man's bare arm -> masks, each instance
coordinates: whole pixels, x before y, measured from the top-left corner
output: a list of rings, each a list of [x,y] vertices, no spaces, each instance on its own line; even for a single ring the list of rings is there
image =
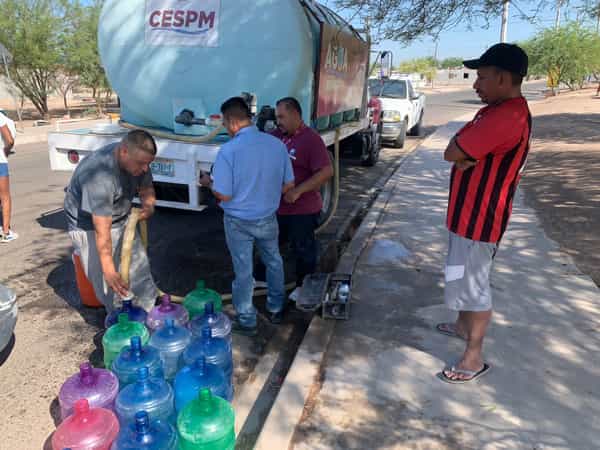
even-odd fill
[[[447,147],[444,153],[444,159],[449,162],[454,162],[459,169],[464,170],[471,167],[475,166],[478,161],[474,160],[461,149],[456,142],[456,136],[450,142]]]
[[[127,295],[128,291],[128,286],[124,281],[116,270],[112,252],[112,240],[111,235],[112,217],[108,216],[100,216],[92,215],[93,222],[95,231],[96,243],[102,270],[105,281],[116,293],[123,297]]]
[[[139,189],[139,193],[142,210],[140,216],[140,220],[147,220],[153,215],[155,207],[156,199],[155,189],[151,186]]]
[[[289,203],[294,203],[303,193],[308,192],[316,191],[334,175],[333,167],[330,165],[321,169],[310,178],[301,184],[290,189],[285,193],[284,200]]]

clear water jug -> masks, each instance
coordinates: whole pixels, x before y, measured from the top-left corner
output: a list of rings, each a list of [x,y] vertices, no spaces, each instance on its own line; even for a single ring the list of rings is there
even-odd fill
[[[211,301],[205,305],[205,313],[201,316],[197,316],[188,324],[194,338],[200,337],[202,328],[205,326],[209,326],[211,328],[213,337],[219,337],[225,339],[231,344],[232,340],[231,333],[231,329],[232,325],[230,319],[222,312],[215,312],[213,303]]]
[[[130,341],[130,345],[124,348],[119,355],[113,362],[111,369],[117,375],[120,385],[120,390],[133,383],[138,379],[138,369],[142,367],[148,367],[150,378],[164,378],[164,370],[162,361],[159,351],[155,348],[148,345],[142,347],[142,342],[140,336],[133,336]]]
[[[154,332],[149,341],[149,345],[157,349],[162,360],[165,379],[170,382],[174,379],[177,371],[183,366],[181,356],[183,352],[191,342],[191,333],[187,328],[176,325],[173,319],[166,319],[163,327]]]
[[[152,421],[159,420],[173,424],[175,419],[174,400],[173,391],[171,387],[164,379],[156,378],[150,378],[148,369],[145,367],[138,369],[138,380],[134,383],[121,390],[116,399],[115,409],[122,427],[133,425],[135,422],[135,414],[139,411],[146,411]]]

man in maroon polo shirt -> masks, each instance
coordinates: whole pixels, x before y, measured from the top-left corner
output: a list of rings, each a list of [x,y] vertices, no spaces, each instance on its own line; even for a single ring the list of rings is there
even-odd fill
[[[296,301],[304,277],[315,272],[318,258],[318,246],[315,234],[319,221],[319,217],[323,204],[319,189],[333,176],[333,169],[327,149],[319,134],[303,122],[301,105],[294,97],[287,97],[278,101],[276,107],[276,115],[278,127],[272,134],[282,140],[288,150],[294,172],[295,186],[283,196],[277,213],[280,232],[280,241],[289,243],[295,260],[296,288],[290,295],[291,300]],[[263,269],[258,267],[256,278],[260,281]]]
[[[447,221],[450,234],[446,270],[445,302],[449,309],[459,313],[455,323],[440,323],[436,328],[440,333],[465,339],[466,348],[462,358],[453,366],[441,372],[441,378],[450,383],[463,383],[474,380],[490,370],[482,358],[483,341],[492,313],[492,298],[489,278],[493,260],[511,214],[513,198],[528,154],[531,129],[531,114],[521,92],[522,78],[527,74],[528,58],[524,51],[516,45],[502,43],[492,46],[477,60],[464,61],[465,67],[477,69],[478,75],[474,88],[486,107],[482,108],[471,122],[464,126],[451,140],[444,154],[445,160],[454,163],[451,174]]]

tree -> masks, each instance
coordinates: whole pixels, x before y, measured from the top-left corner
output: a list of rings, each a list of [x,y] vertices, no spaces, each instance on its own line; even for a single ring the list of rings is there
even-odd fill
[[[77,75],[81,84],[91,88],[99,113],[103,113],[104,105],[110,97],[112,91],[101,62],[98,50],[98,24],[103,2],[97,1],[90,5],[83,5],[78,1],[73,1],[70,7],[69,22],[69,32],[65,34],[64,41],[65,67],[68,73]]]
[[[78,78],[76,75],[67,73],[68,72],[63,72],[56,75],[54,85],[55,89],[60,93],[63,98],[63,103],[68,115],[70,116],[70,111],[68,101],[68,95],[77,84],[78,82]]]
[[[424,77],[430,84],[435,77],[437,69],[437,62],[431,57],[427,57],[425,58],[418,58],[401,62],[398,68],[400,72],[409,74],[412,73],[417,73]]]
[[[499,17],[502,10],[502,2],[497,0],[383,0],[336,0],[335,4],[339,10],[352,17],[360,17],[364,22],[368,22],[372,34],[375,40],[386,39],[408,43],[420,37],[427,36],[436,37],[442,31],[453,27],[459,24],[466,24],[483,23],[488,26],[490,20]],[[519,4],[531,3],[535,9],[528,15],[521,13],[522,17],[531,19],[539,14],[546,0],[522,0]]]
[[[23,96],[30,100],[41,115],[45,118],[49,118],[48,97],[53,88],[55,75],[58,69],[60,60],[59,41],[59,35],[61,28],[61,21],[58,14],[60,7],[52,0],[0,0],[0,40],[7,48],[14,57],[9,69],[12,80]]]
[[[600,36],[577,23],[570,23],[560,28],[544,30],[522,45],[529,56],[529,74],[534,75],[549,75],[553,82],[552,90],[563,82],[572,90],[582,87],[587,77],[596,73],[600,73]]]
[[[462,68],[463,64],[463,58],[459,57],[448,57],[441,61],[439,65],[440,68],[445,69]]]

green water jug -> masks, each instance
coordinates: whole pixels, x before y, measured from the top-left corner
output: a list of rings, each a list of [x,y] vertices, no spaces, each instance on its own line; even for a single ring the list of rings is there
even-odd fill
[[[205,304],[213,302],[215,312],[221,312],[222,308],[222,300],[220,294],[213,290],[206,288],[203,279],[196,282],[196,288],[185,297],[183,305],[187,310],[189,314],[189,319],[191,320],[195,317],[204,315],[205,309]]]
[[[235,433],[234,426],[235,420],[233,408],[226,400],[212,395],[210,389],[206,388],[200,391],[198,398],[188,403],[178,415],[177,426],[180,439],[180,450],[234,450],[235,444]]]
[[[103,337],[102,342],[104,353],[104,364],[106,368],[111,368],[113,362],[117,357],[123,348],[129,346],[131,338],[135,336],[140,336],[142,345],[146,345],[149,340],[149,333],[144,324],[134,321],[130,321],[126,312],[118,315],[117,323],[108,328]]]

